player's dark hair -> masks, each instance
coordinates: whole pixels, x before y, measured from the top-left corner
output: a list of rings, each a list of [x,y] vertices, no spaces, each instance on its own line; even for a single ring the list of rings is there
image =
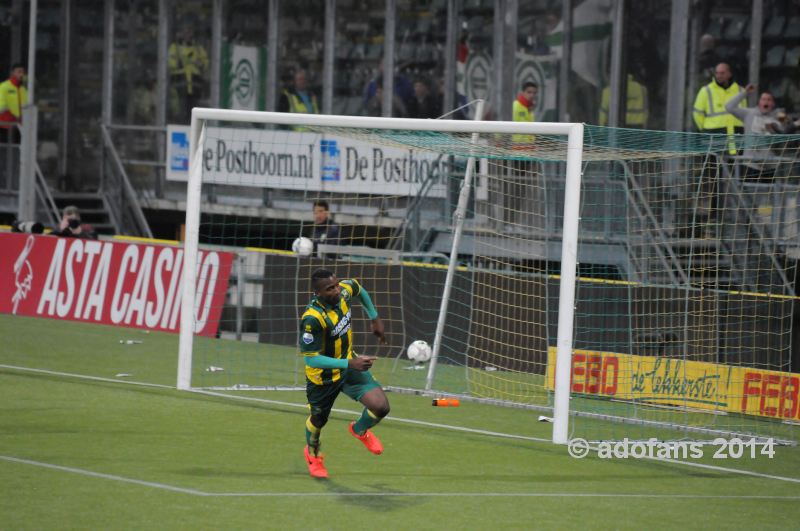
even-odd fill
[[[313,203],[313,207],[321,207],[325,209],[326,210],[330,210],[328,202],[324,200],[318,200]]]
[[[319,281],[327,279],[333,277],[334,273],[329,270],[321,268],[314,271],[311,276],[311,281],[313,289],[316,291]]]
[[[538,85],[535,83],[531,81],[528,81],[524,83],[522,87],[522,91],[524,91],[528,88],[530,87],[537,88],[538,90]]]
[[[21,68],[26,69],[26,65],[20,62],[17,62],[13,64],[10,70],[12,72],[18,68]]]

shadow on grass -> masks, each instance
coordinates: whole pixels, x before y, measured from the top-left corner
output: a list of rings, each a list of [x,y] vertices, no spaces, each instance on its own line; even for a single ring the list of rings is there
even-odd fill
[[[338,500],[345,505],[374,512],[394,511],[416,506],[424,502],[424,498],[413,496],[407,496],[406,492],[394,489],[385,484],[377,483],[366,485],[370,490],[356,490],[330,479],[326,479],[317,481],[331,493],[339,494]],[[375,496],[376,492],[381,496]]]

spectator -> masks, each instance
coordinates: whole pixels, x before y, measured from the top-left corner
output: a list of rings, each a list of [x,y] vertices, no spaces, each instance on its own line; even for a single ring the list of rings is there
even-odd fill
[[[779,116],[776,107],[774,96],[767,90],[762,93],[756,106],[748,108],[742,108],[739,104],[745,100],[747,95],[755,92],[756,88],[755,84],[748,84],[743,91],[731,98],[726,104],[726,110],[744,122],[744,134],[767,134],[784,133],[787,125],[785,113]]]
[[[429,83],[424,79],[420,78],[415,81],[413,86],[414,90],[414,96],[408,106],[407,111],[407,117],[412,118],[425,118],[434,119],[440,117],[442,113],[437,97],[431,94]]]
[[[402,117],[406,115],[406,110],[414,96],[414,89],[410,80],[405,75],[397,73],[394,77],[394,96],[393,101],[394,111],[393,116],[398,117]],[[379,116],[382,114],[369,114],[370,102],[376,100],[376,94],[379,88],[383,86],[383,60],[381,60],[378,68],[377,75],[367,83],[364,92],[364,107],[368,110],[367,115],[375,116]],[[377,101],[382,101],[378,98]]]
[[[171,44],[168,51],[168,64],[170,75],[170,94],[172,111],[176,120],[182,123],[189,123],[192,108],[199,106],[204,95],[209,64],[209,59],[206,50],[194,40],[194,32],[189,22],[180,33],[178,41]]]
[[[779,113],[776,109],[775,100],[772,94],[766,90],[762,93],[756,106],[748,108],[741,108],[739,104],[744,101],[747,95],[755,92],[757,87],[753,84],[748,84],[743,91],[731,98],[726,104],[726,110],[744,122],[744,133],[758,135],[784,133],[793,130],[795,125],[788,121],[785,113]],[[747,168],[746,177],[771,177],[774,173],[776,166],[775,162],[770,163],[768,159],[773,158],[765,146],[760,149],[745,149],[743,155]]]
[[[319,114],[319,106],[316,96],[308,89],[308,77],[307,72],[303,69],[299,69],[294,73],[292,87],[284,90],[283,89],[278,108],[279,112]]]
[[[86,223],[82,223],[79,209],[75,206],[71,205],[64,208],[61,221],[58,227],[52,231],[52,235],[58,236],[91,239],[97,239],[97,235],[92,226]]]
[[[716,45],[714,37],[708,33],[701,36],[699,43],[698,66],[700,79],[704,81],[714,76],[714,69],[721,61],[720,57],[716,50]]]
[[[371,97],[367,102],[365,110],[365,115],[378,117],[383,116],[382,108],[383,96],[383,86],[382,79],[380,76],[375,87],[375,91]],[[393,96],[393,117],[406,117],[407,113],[407,109],[401,98],[395,93]]]
[[[313,209],[314,223],[311,235],[311,239],[314,243],[315,247],[319,244],[325,244],[338,245],[340,237],[339,226],[333,222],[329,209],[329,205],[327,201],[322,200],[314,201]]]

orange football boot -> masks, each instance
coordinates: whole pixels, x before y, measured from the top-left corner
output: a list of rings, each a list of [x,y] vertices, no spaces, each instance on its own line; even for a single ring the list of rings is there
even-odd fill
[[[310,475],[316,478],[328,478],[328,472],[325,467],[323,462],[324,458],[322,455],[315,456],[310,453],[308,445],[304,447],[304,452]]]
[[[363,435],[358,435],[353,428],[355,422],[351,422],[349,425],[349,430],[352,435],[363,443],[366,448],[372,453],[379,456],[383,451],[383,446],[379,439],[368,429]]]

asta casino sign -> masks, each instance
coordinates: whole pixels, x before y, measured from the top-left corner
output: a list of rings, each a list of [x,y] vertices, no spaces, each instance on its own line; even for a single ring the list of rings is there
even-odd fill
[[[372,193],[384,195],[416,196],[428,179],[433,179],[433,185],[427,193],[428,197],[445,197],[447,193],[446,180],[448,161],[446,155],[413,149],[376,144],[344,137],[319,135],[315,133],[208,127],[202,157],[203,183],[209,183],[310,191],[321,191],[339,193]],[[479,200],[487,197],[485,179],[476,178],[476,192]],[[187,172],[168,172],[168,178],[172,180],[187,180]]]
[[[0,262],[0,313],[53,318],[174,332],[178,332],[182,293],[181,282],[183,263],[183,250],[175,247],[146,245],[20,234],[0,234],[0,248],[5,258]],[[217,331],[232,262],[231,253],[200,251],[198,257],[196,299],[195,333],[213,337]]]

